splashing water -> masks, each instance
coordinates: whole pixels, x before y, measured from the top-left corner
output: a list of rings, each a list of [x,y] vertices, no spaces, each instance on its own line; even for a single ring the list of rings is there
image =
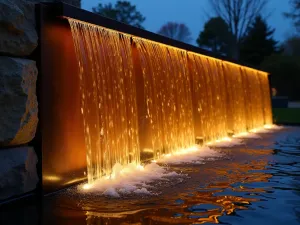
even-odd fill
[[[88,185],[92,185],[99,179],[112,178],[118,166],[133,166],[137,169],[143,160],[156,160],[171,155],[177,155],[184,151],[189,152],[194,145],[197,138],[202,139],[204,144],[217,144],[220,140],[227,141],[229,133],[238,136],[253,131],[265,126],[271,127],[272,119],[268,79],[268,74],[263,72],[162,44],[72,19],[69,19],[78,63],[81,95],[81,110],[83,119],[87,157]]]
[[[163,181],[165,182],[170,180],[168,179],[174,179],[178,178],[182,180],[181,178],[187,176],[182,174],[168,171],[166,168],[160,166],[155,163],[151,163],[144,166],[137,166],[133,164],[129,164],[125,166],[120,165],[122,164],[117,164],[113,167],[112,174],[109,176],[101,178],[91,184],[87,184],[79,185],[78,189],[86,193],[98,193],[98,194],[110,197],[118,198],[122,196],[135,195],[157,195],[150,190],[154,186],[149,184],[154,181],[156,184]]]
[[[87,159],[88,179],[90,183],[103,176],[107,176],[111,174],[113,166],[117,163],[124,165],[131,163],[138,165],[140,161],[140,157],[138,137],[137,112],[135,81],[133,74],[133,63],[131,55],[130,40],[129,36],[123,36],[119,39],[119,33],[70,19],[74,43],[79,65],[79,74],[81,82],[82,104],[82,110],[85,133],[85,139],[87,154]]]
[[[136,44],[139,57],[139,61],[143,74],[144,96],[147,112],[146,117],[146,121],[149,125],[150,129],[149,135],[151,136],[151,145],[147,147],[154,149],[154,158],[158,158],[165,154],[170,154],[182,149],[186,149],[194,145],[195,138],[194,135],[194,128],[192,107],[191,90],[187,64],[187,57],[186,52],[170,47],[153,42],[144,40],[139,38],[133,38]]]

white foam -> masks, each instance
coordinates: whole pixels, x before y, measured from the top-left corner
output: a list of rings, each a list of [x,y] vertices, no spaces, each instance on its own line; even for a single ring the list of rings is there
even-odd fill
[[[271,133],[272,133],[278,130],[283,129],[283,128],[284,127],[275,125],[271,124],[273,125],[266,125],[263,127],[251,130],[250,129],[250,133],[258,134]]]
[[[244,143],[242,139],[234,138],[233,139],[227,138],[223,138],[225,139],[215,141],[215,142],[208,143],[209,146],[213,147],[217,147],[222,148],[231,147],[235,146],[244,145]]]
[[[272,129],[259,128],[257,129],[250,130],[250,133],[259,134],[268,133],[272,133],[275,131]]]
[[[275,125],[271,124],[273,125],[265,125],[264,127],[253,129],[248,132],[244,132],[239,134],[237,134],[233,136],[235,138],[248,139],[259,139],[263,137],[259,134],[270,133],[272,133],[278,130],[283,129],[283,127],[281,126]]]
[[[232,137],[235,139],[260,139],[261,137],[259,134],[252,132],[253,133],[249,132],[242,132],[244,133],[237,134]]]
[[[266,129],[279,130],[284,128],[284,126],[274,125],[276,124],[271,124],[269,125],[265,125],[264,128]]]
[[[153,194],[146,189],[146,188],[140,188],[142,189],[138,189],[134,190],[134,193],[139,194],[145,195],[149,195]]]
[[[214,158],[218,158],[222,156],[222,154],[218,151],[212,149],[206,146],[202,147],[195,147],[185,150],[180,151],[171,155],[167,155],[157,160],[158,163],[171,164],[171,165],[186,164],[203,164],[205,159],[210,158],[210,159]]]
[[[154,162],[143,167],[143,166],[131,164],[124,166],[117,164],[113,167],[113,171],[111,176],[102,178],[91,184],[87,184],[79,185],[78,188],[81,192],[90,193],[116,198],[128,195],[140,195],[144,196],[151,195],[156,195],[153,191],[153,183],[166,182],[173,181],[176,177],[179,182],[183,180],[183,176],[186,177],[185,175],[170,171],[165,167],[160,166]],[[254,130],[256,133],[245,133],[235,135],[233,139],[225,138],[209,143],[209,146],[198,147],[194,146],[190,148],[179,151],[173,154],[169,154],[157,160],[158,163],[175,165],[182,164],[204,164],[206,159],[214,160],[223,156],[221,152],[212,148],[217,147],[230,147],[244,144],[243,139],[246,138],[262,138],[257,133],[266,132],[272,132],[283,128],[275,125],[271,125],[263,128]]]
[[[111,188],[106,189],[103,193],[103,195],[112,197],[119,198],[120,196],[118,192],[117,193],[116,189],[111,187]]]
[[[92,193],[106,196],[110,197],[117,198],[128,195],[153,195],[157,194],[150,191],[153,187],[150,182],[157,181],[169,181],[174,179],[174,177],[182,178],[182,176],[186,176],[182,174],[177,173],[173,171],[169,172],[167,168],[159,166],[155,163],[152,163],[145,166],[138,166],[131,164],[124,166],[117,164],[113,167],[113,171],[111,176],[102,178],[98,180],[91,184],[83,184],[78,186],[78,191],[85,193]]]

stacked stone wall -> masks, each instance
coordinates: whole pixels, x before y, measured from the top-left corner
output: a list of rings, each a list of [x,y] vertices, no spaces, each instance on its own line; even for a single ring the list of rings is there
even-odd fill
[[[36,28],[35,4],[42,2],[60,2],[57,0],[44,0],[40,1],[36,0],[1,0],[0,3],[0,102],[0,202],[6,199],[21,195],[31,191],[35,190],[38,180],[36,165],[38,160],[36,150],[29,144],[35,138],[38,122],[38,105],[36,93],[36,85],[39,73],[33,54],[38,46],[38,34]],[[60,0],[80,8],[80,0]]]

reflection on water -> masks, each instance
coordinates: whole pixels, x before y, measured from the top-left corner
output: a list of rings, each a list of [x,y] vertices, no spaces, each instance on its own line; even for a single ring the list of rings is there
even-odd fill
[[[160,187],[161,194],[156,196],[134,196],[122,199],[109,199],[99,196],[81,196],[70,190],[54,196],[47,197],[44,205],[43,224],[54,224],[61,225],[65,224],[80,225],[107,225],[120,224],[124,225],[153,224],[259,224],[300,224],[300,128],[287,128],[274,134],[263,134],[261,139],[249,139],[247,147],[243,146],[224,149],[219,149],[227,157],[199,165],[177,165],[171,169],[188,173],[190,178],[181,183]],[[13,217],[5,221],[7,225],[21,223],[11,223]]]
[[[133,211],[126,213],[101,213],[87,212],[87,225],[102,224],[187,224],[196,223],[200,224],[209,222],[212,223],[220,223],[219,217],[226,215],[235,215],[235,211],[248,209],[252,202],[256,202],[262,199],[263,194],[267,192],[266,188],[258,187],[252,187],[250,184],[268,182],[272,175],[254,171],[259,170],[264,170],[267,164],[266,160],[260,159],[250,161],[246,164],[241,165],[236,162],[230,162],[225,166],[209,168],[205,168],[206,172],[215,174],[216,180],[198,187],[193,187],[196,191],[185,193],[179,193],[178,199],[172,201],[163,205],[157,205],[153,208],[137,211]],[[259,152],[259,155],[267,155],[273,152],[268,150],[263,153]],[[197,174],[193,174],[192,180],[198,178]],[[250,170],[254,172],[249,173]]]

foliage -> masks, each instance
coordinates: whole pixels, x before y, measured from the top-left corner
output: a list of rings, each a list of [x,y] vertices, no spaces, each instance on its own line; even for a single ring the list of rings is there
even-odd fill
[[[273,114],[274,122],[281,124],[279,123],[287,124],[285,123],[292,124],[300,124],[300,116],[299,118],[300,113],[300,109],[298,108],[273,108]]]
[[[279,54],[276,55],[273,55],[267,58],[262,64],[261,68],[271,74],[271,81],[272,87],[276,88],[278,92],[278,95],[284,96],[288,96],[290,100],[300,100],[300,57],[290,56]]]
[[[233,42],[231,56],[236,59],[239,59],[239,47],[241,40],[245,37],[248,28],[252,22],[264,9],[268,1],[269,0],[210,0],[209,2],[213,11],[216,15],[220,17],[226,22],[233,37]]]
[[[141,24],[145,21],[145,17],[138,11],[137,10],[135,5],[130,5],[132,4],[128,1],[117,1],[115,5],[112,5],[111,3],[103,5],[100,2],[97,7],[93,7],[93,12],[101,15],[118,21],[129,25],[135,26],[139,28],[143,28]]]
[[[248,63],[252,65],[259,66],[264,60],[264,58],[278,52],[277,42],[273,39],[273,35],[276,29],[271,29],[267,24],[262,18],[261,16],[256,16],[255,20],[251,26],[250,26],[248,31],[244,39],[242,40],[240,50],[240,56],[241,60]]]
[[[284,42],[283,47],[283,53],[280,55],[274,55],[266,59],[262,65],[262,68],[266,70],[271,73],[272,86],[276,88],[278,92],[278,95],[284,96],[288,96],[290,100],[300,100],[300,41],[300,37],[295,36],[289,38]]]
[[[163,25],[157,33],[164,36],[177,40],[183,42],[187,43],[191,42],[192,38],[191,37],[191,33],[189,29],[185,24],[181,24],[173,22],[168,22],[167,24]]]
[[[291,37],[286,40],[283,45],[284,50],[284,54],[287,55],[292,56],[296,56],[300,57],[300,37],[294,36],[295,37]]]
[[[207,21],[204,26],[204,30],[200,33],[198,38],[197,40],[197,44],[201,47],[207,48],[211,51],[215,53],[218,53],[227,55],[230,47],[230,43],[232,39],[232,36],[230,32],[229,33],[229,28],[225,21],[220,17],[214,17]]]
[[[290,1],[292,8],[291,12],[285,13],[285,16],[292,19],[294,22],[295,27],[297,28],[300,33],[300,0],[290,0]]]

